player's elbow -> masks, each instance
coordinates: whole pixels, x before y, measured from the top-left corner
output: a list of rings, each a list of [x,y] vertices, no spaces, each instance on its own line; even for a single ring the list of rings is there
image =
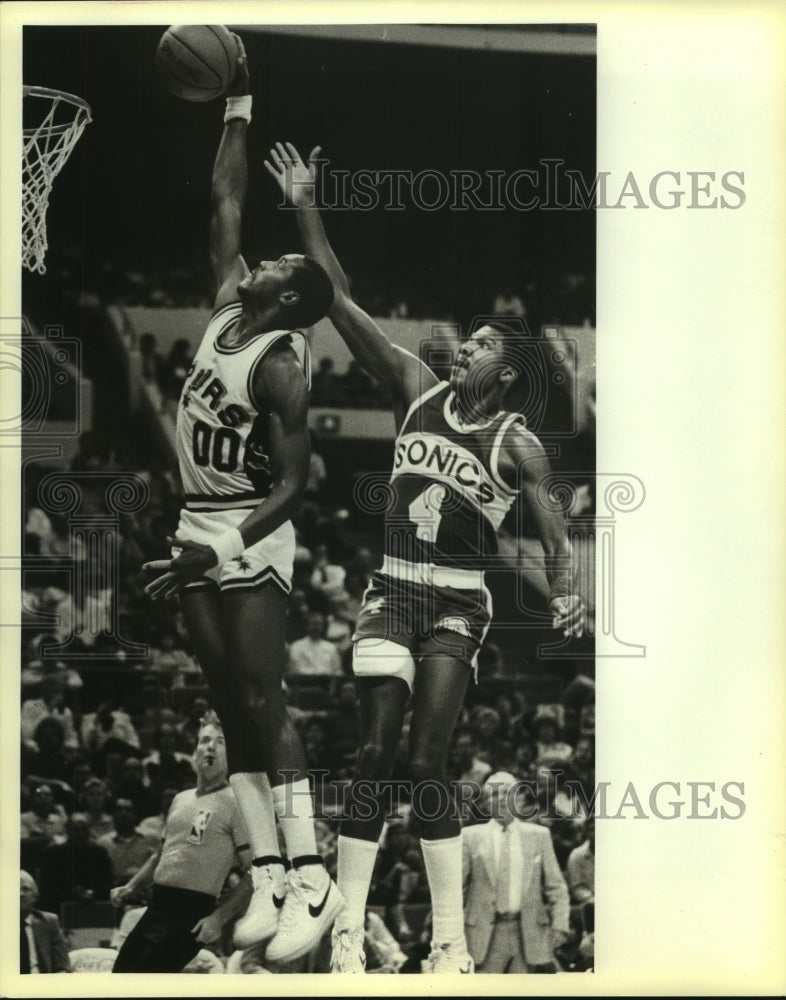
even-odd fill
[[[290,513],[295,513],[299,507],[305,493],[308,480],[308,468],[298,467],[287,472],[281,479],[279,483],[279,496],[282,504]]]

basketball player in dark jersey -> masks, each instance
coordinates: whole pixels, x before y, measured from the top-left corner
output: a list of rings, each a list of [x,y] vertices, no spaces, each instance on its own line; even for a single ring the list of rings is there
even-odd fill
[[[235,945],[243,948],[270,937],[267,959],[287,963],[311,950],[331,924],[342,900],[316,849],[312,799],[302,744],[284,703],[282,688],[285,624],[295,548],[291,518],[300,505],[308,478],[310,443],[307,422],[309,365],[307,340],[302,331],[325,315],[334,295],[330,279],[318,262],[295,253],[248,268],[240,250],[242,215],[247,186],[247,131],[252,112],[245,55],[239,39],[239,68],[225,111],[223,132],[213,171],[210,254],[217,291],[212,315],[181,394],[177,418],[177,453],[186,502],[174,540],[172,559],[152,562],[145,569],[164,572],[146,588],[153,599],[179,594],[186,625],[226,735],[229,780],[243,816],[252,849],[254,891],[248,910],[235,927]],[[289,874],[279,851],[276,814],[285,842]]]
[[[584,610],[574,586],[571,551],[562,516],[545,509],[536,496],[539,484],[551,470],[542,447],[517,414],[501,411],[502,399],[519,373],[520,334],[502,325],[488,324],[475,331],[459,350],[448,382],[439,382],[433,372],[413,355],[392,344],[371,318],[351,300],[345,275],[328,242],[314,197],[316,147],[306,165],[292,145],[277,145],[265,165],[297,210],[297,221],[306,251],[324,266],[334,285],[335,298],[328,315],[356,358],[392,395],[397,438],[386,518],[384,561],[365,595],[354,638],[353,670],[359,679],[361,730],[358,764],[338,845],[338,885],[347,903],[333,927],[333,972],[363,972],[363,916],[385,812],[368,809],[369,783],[384,782],[391,772],[406,708],[411,696],[410,769],[417,789],[423,851],[432,901],[433,927],[429,971],[470,973],[475,969],[464,939],[461,878],[462,858],[459,816],[451,807],[446,771],[449,741],[491,617],[490,598],[483,581],[483,561],[496,553],[496,531],[517,495],[527,504],[543,546],[555,625],[572,635],[582,635]]]

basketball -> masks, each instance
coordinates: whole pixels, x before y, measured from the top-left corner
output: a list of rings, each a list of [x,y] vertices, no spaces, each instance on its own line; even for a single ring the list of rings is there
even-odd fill
[[[157,47],[156,62],[159,76],[165,88],[176,97],[193,102],[205,102],[221,96],[229,87],[234,77],[237,63],[237,48],[235,40],[229,30],[223,25],[172,25],[164,33]]]

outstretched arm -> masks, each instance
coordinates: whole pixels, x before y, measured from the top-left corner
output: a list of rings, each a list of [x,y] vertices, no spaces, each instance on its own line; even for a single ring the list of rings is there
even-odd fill
[[[396,403],[406,408],[437,380],[433,372],[411,353],[393,344],[374,321],[352,300],[346,276],[328,240],[316,201],[316,161],[321,147],[313,149],[306,165],[293,145],[279,143],[270,152],[270,158],[264,164],[288,199],[297,209],[297,223],[305,251],[324,267],[334,285],[335,297],[328,316],[362,367],[373,377],[387,387]]]
[[[214,166],[212,181],[212,210],[210,228],[210,257],[217,290],[214,308],[218,309],[237,298],[236,286],[250,272],[240,252],[242,229],[242,216],[247,190],[247,161],[246,144],[248,123],[244,118],[236,117],[226,121]],[[246,56],[240,37],[233,35],[239,50],[236,75],[228,96],[240,97],[249,93],[249,76]]]
[[[511,432],[513,440],[505,458],[505,479],[518,491],[533,521],[544,551],[546,573],[551,592],[550,606],[554,616],[554,626],[564,630],[565,635],[581,637],[585,625],[585,610],[581,599],[576,592],[572,548],[567,535],[565,520],[561,512],[546,508],[538,494],[541,483],[552,470],[541,444],[531,432],[517,428]]]

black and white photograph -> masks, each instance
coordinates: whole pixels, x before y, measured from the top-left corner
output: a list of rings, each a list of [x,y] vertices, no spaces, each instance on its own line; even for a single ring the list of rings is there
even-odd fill
[[[776,714],[784,692],[776,628],[785,545],[777,499],[783,361],[775,349],[778,240],[765,202],[776,190],[775,59],[786,26],[773,7],[713,21],[703,49],[695,21],[585,4],[405,9],[310,4],[9,4],[0,10],[4,61],[2,359],[4,752],[8,755],[1,864],[7,906],[20,876],[20,922],[4,919],[2,995],[40,995],[28,974],[66,973],[51,995],[256,995],[247,974],[284,975],[269,995],[512,994],[780,993],[784,885],[775,849],[784,754]],[[441,976],[432,980],[355,982],[348,975]]]

